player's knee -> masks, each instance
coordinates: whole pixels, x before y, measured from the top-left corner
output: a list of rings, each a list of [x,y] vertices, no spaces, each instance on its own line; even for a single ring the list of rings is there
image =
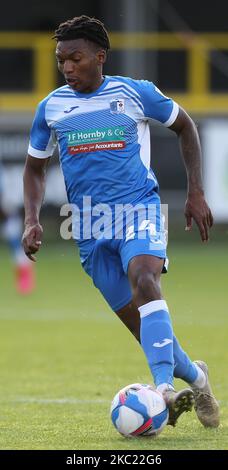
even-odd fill
[[[154,274],[150,272],[144,272],[139,274],[135,287],[134,292],[133,291],[135,301],[137,305],[141,305],[144,303],[150,302],[151,301],[160,299],[161,297],[160,287],[158,282]]]

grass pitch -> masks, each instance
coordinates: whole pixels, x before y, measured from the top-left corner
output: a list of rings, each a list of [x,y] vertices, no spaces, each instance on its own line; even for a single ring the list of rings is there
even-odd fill
[[[175,429],[169,426],[156,438],[126,439],[120,436],[114,428],[109,417],[110,402],[119,388],[134,382],[151,382],[151,376],[143,353],[135,340],[111,311],[80,266],[77,254],[71,243],[65,243],[58,246],[43,247],[38,257],[37,268],[37,288],[35,293],[25,298],[19,296],[13,289],[13,274],[7,252],[3,247],[0,251],[0,403],[0,449],[140,449],[162,450],[167,449],[228,449],[227,375],[228,353],[226,344],[228,323],[227,310],[228,251],[226,246],[214,244],[182,247],[170,246],[170,266],[169,275],[163,277],[163,288],[172,315],[175,331],[183,346],[193,359],[202,359],[208,362],[213,389],[221,405],[221,427],[215,430],[204,429],[197,419],[194,411],[181,417]],[[176,381],[177,388],[181,388],[184,382]]]

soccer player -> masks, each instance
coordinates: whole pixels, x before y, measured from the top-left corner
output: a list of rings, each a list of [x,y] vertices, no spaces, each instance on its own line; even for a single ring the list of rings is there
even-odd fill
[[[191,229],[193,219],[198,226],[202,241],[207,242],[213,217],[204,197],[201,176],[200,145],[196,127],[188,114],[171,99],[163,95],[153,83],[119,76],[104,76],[102,71],[110,45],[108,34],[103,24],[99,20],[82,15],[62,23],[55,32],[57,64],[67,84],[51,92],[39,105],[34,119],[24,175],[25,209],[25,227],[23,242],[25,252],[32,261],[37,260],[34,255],[41,247],[42,228],[39,222],[39,215],[45,188],[45,174],[48,162],[57,142],[59,147],[61,164],[69,202],[77,208],[73,212],[73,226],[79,219],[81,232],[76,234],[82,265],[111,307],[140,342],[148,362],[157,390],[163,394],[169,408],[169,424],[174,425],[181,414],[192,409],[193,403],[198,417],[204,426],[215,427],[219,426],[219,407],[209,384],[207,365],[201,361],[192,362],[175,337],[167,304],[162,295],[160,285],[160,274],[167,269],[166,246],[156,177],[150,167],[150,142],[148,119],[155,119],[176,133],[179,139],[188,179],[188,189],[185,211],[187,230]],[[178,392],[174,391],[173,382],[175,376],[187,382],[190,386]],[[130,223],[123,217],[123,226],[119,222],[127,206]],[[104,214],[103,220],[104,231],[98,229],[100,213]],[[113,218],[110,226],[110,214]]]
[[[23,224],[22,219],[17,210],[13,211],[8,211],[6,204],[2,204],[3,195],[2,168],[2,164],[0,164],[0,226],[1,234],[6,241],[11,251],[15,274],[15,278],[16,290],[23,295],[29,294],[33,291],[35,284],[34,269],[30,260],[26,257],[21,245],[21,239],[23,228]]]

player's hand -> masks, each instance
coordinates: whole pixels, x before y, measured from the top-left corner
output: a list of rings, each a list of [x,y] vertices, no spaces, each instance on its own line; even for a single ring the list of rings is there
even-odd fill
[[[189,193],[185,204],[185,209],[186,225],[185,230],[189,232],[192,228],[193,219],[198,226],[200,232],[201,238],[203,242],[207,242],[209,239],[209,230],[213,224],[213,217],[210,209],[204,197],[203,192],[199,191],[194,191],[196,192]]]
[[[30,260],[35,262],[36,261],[36,257],[34,255],[39,249],[41,245],[42,242],[41,242],[43,230],[42,226],[38,223],[37,223],[33,225],[27,225],[26,224],[24,233],[22,237],[22,243],[24,250],[25,253]]]

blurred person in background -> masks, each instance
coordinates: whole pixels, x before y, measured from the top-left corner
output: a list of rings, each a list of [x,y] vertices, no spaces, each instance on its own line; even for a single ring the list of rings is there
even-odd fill
[[[118,204],[130,204],[135,209],[139,202],[146,210],[150,204],[160,209],[159,187],[155,176],[150,167],[150,137],[148,119],[155,119],[176,133],[179,139],[188,179],[188,190],[185,211],[187,230],[191,230],[193,219],[198,226],[202,242],[208,241],[209,231],[213,223],[212,215],[204,197],[201,175],[201,150],[196,126],[186,112],[171,99],[165,96],[152,82],[117,76],[104,76],[102,71],[110,45],[108,34],[103,24],[98,20],[83,15],[61,24],[54,34],[57,42],[56,54],[59,69],[64,76],[67,84],[51,93],[39,104],[33,124],[24,175],[25,209],[25,229],[23,237],[24,250],[29,259],[36,261],[34,254],[40,249],[43,230],[38,220],[45,187],[45,174],[49,159],[53,152],[57,141],[59,145],[61,165],[64,175],[69,202],[78,208],[83,216],[89,208],[83,206],[83,196],[90,196],[92,208],[101,203],[108,205],[112,213]],[[217,427],[219,423],[219,408],[209,383],[207,365],[202,361],[192,361],[183,350],[174,334],[168,307],[162,295],[160,283],[161,273],[167,271],[166,245],[160,212],[152,219],[143,220],[143,224],[137,227],[138,220],[134,220],[132,226],[125,226],[125,232],[122,238],[108,237],[78,237],[81,262],[84,268],[111,307],[139,341],[143,349],[157,389],[163,396],[169,409],[169,424],[174,426],[182,413],[191,410],[194,403],[197,416],[205,427]],[[191,386],[177,392],[173,389],[174,377],[180,378]]]
[[[14,269],[16,290],[23,295],[29,294],[33,291],[35,286],[34,269],[30,260],[26,257],[21,244],[21,239],[23,228],[23,220],[21,215],[17,209],[9,206],[5,200],[4,196],[3,169],[3,165],[0,161],[0,234],[7,243],[10,250]]]

